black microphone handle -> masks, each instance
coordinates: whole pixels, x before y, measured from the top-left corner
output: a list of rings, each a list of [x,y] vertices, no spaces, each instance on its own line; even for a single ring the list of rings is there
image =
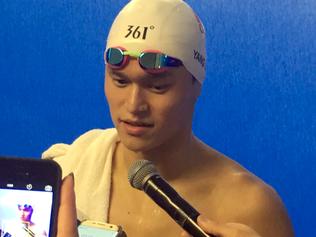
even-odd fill
[[[206,233],[197,225],[197,217],[201,214],[196,210],[177,193],[166,181],[157,174],[153,174],[143,185],[143,190],[163,209],[185,230],[194,237],[217,237]]]

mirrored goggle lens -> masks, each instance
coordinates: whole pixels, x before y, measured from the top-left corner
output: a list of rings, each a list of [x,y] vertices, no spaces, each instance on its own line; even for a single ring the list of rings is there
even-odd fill
[[[117,48],[109,48],[106,53],[106,62],[112,65],[119,66],[123,63],[124,59],[124,54],[122,50]]]
[[[165,57],[163,54],[152,52],[154,53],[148,52],[143,52],[139,57],[139,62],[142,67],[146,69],[160,69],[165,66]]]

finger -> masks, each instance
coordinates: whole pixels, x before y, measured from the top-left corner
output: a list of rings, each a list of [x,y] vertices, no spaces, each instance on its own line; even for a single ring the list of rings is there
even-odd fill
[[[57,237],[78,237],[77,226],[76,221],[77,223],[77,219],[75,203],[74,183],[74,179],[73,174],[69,174],[63,181],[61,188],[60,204],[58,214],[58,218]]]
[[[248,226],[240,223],[227,223],[223,224],[217,223],[208,219],[203,216],[199,216],[198,219],[198,223],[201,227],[201,228],[207,232],[207,233],[212,234],[218,237],[226,237],[233,236],[238,237],[236,236],[249,237],[260,237],[255,231]]]
[[[218,237],[221,237],[226,236],[226,231],[227,227],[224,225],[216,222],[209,219],[204,216],[200,215],[197,220],[198,225],[206,232],[210,234],[214,235]]]
[[[208,219],[207,219],[203,216],[199,216],[197,220],[198,225],[207,233],[213,235],[217,237],[224,237],[223,233],[220,230],[218,226],[219,224]],[[183,237],[193,237],[188,232],[184,231],[182,231],[180,236]]]
[[[182,231],[180,236],[183,237],[193,237],[185,231]]]
[[[258,233],[254,230],[249,227],[249,226],[239,223],[227,223],[226,225],[237,230],[237,228],[239,232],[246,233],[250,236],[253,237],[260,237]]]

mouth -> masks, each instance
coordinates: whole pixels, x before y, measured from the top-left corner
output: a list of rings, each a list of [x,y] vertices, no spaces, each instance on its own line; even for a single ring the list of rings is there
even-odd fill
[[[154,125],[155,124],[144,121],[137,121],[120,119],[119,121],[123,128],[127,134],[136,137],[140,137],[146,134]]]
[[[153,124],[148,122],[140,121],[124,120],[120,119],[119,122],[122,123],[132,126],[137,127],[153,127]]]

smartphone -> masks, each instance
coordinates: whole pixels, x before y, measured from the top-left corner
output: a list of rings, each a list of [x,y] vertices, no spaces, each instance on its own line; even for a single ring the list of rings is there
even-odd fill
[[[57,212],[59,204],[59,196],[61,181],[61,168],[57,163],[51,160],[45,160],[25,158],[0,157],[0,237],[56,237],[56,224]]]
[[[81,222],[79,226],[78,227],[79,237],[121,237],[125,236],[124,232],[123,232],[121,227],[117,225],[101,222],[94,221],[90,220],[86,220],[86,221]]]

